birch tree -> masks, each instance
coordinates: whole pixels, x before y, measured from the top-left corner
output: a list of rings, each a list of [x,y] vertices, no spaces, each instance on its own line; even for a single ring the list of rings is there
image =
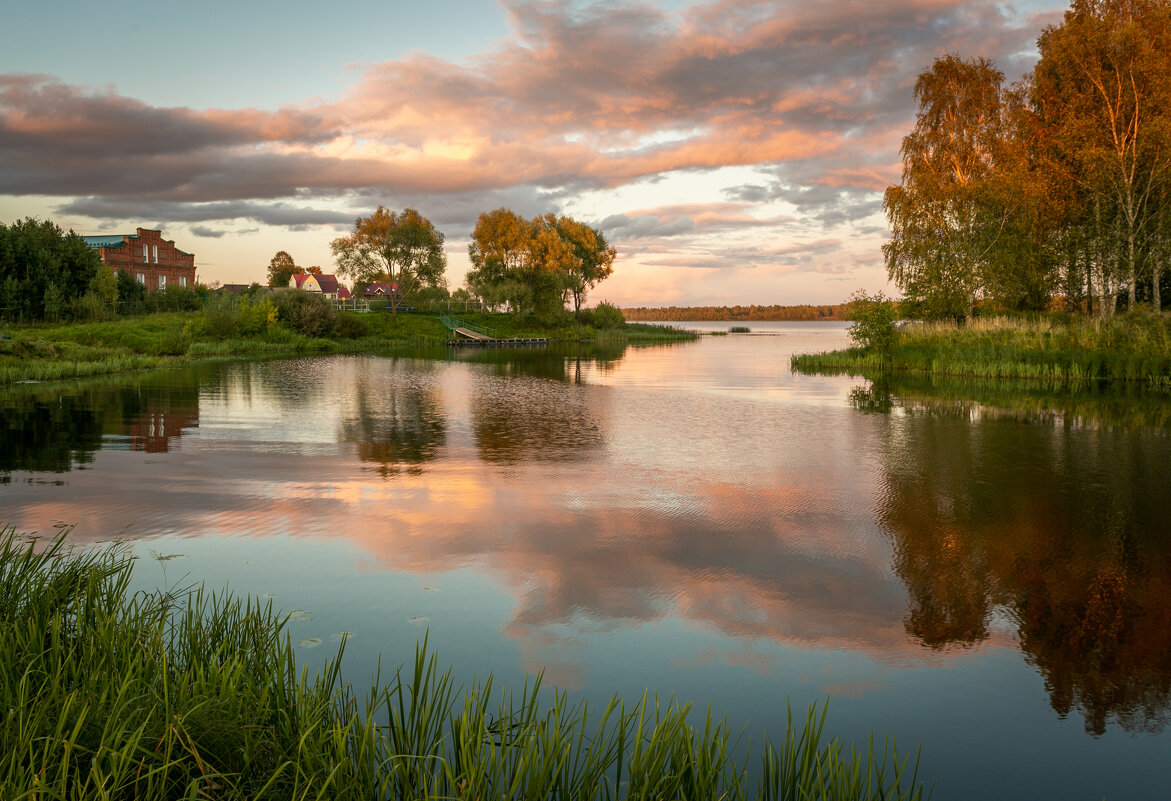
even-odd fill
[[[1001,238],[1008,212],[998,189],[998,168],[1005,144],[1006,128],[1003,97],[1003,74],[987,59],[963,60],[954,54],[938,58],[917,80],[913,93],[920,107],[914,129],[902,142],[903,182],[886,190],[883,205],[892,229],[892,238],[883,248],[889,275],[912,303],[930,315],[971,317],[984,285],[990,257]]]
[[[1139,280],[1149,276],[1157,285],[1161,271],[1162,248],[1143,247],[1155,234],[1171,166],[1171,4],[1166,0],[1075,0],[1060,26],[1046,28],[1038,41],[1040,56],[1033,78],[1033,102],[1037,113],[1047,128],[1051,168],[1068,175],[1084,194],[1093,224],[1095,264],[1101,313],[1112,312],[1114,283],[1126,284],[1129,306],[1135,305]]]

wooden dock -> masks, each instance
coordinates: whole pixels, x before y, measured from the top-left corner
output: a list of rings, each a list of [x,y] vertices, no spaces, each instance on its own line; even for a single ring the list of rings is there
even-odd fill
[[[478,338],[459,338],[446,340],[449,347],[507,347],[540,346],[548,345],[548,338],[506,338],[502,339],[487,337]]]
[[[548,344],[547,338],[532,337],[528,338],[496,338],[494,329],[466,324],[448,315],[442,314],[438,318],[456,336],[447,340],[448,347],[508,347],[543,346]]]

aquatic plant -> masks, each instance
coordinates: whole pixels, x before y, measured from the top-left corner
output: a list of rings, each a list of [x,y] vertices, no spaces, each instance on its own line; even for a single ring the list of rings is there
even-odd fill
[[[342,651],[318,673],[298,672],[284,618],[268,603],[194,588],[129,595],[132,558],[119,548],[72,553],[65,546],[68,529],[55,539],[23,542],[11,527],[0,531],[0,697],[7,716],[0,730],[0,797],[33,799],[542,799],[923,799],[925,791],[917,776],[917,759],[900,758],[891,745],[858,751],[824,739],[825,709],[811,709],[803,721],[788,714],[782,740],[763,742],[759,777],[749,791],[749,746],[709,712],[699,727],[690,724],[690,707],[648,695],[629,705],[615,697],[597,713],[559,691],[547,694],[537,676],[517,688],[497,688],[492,678],[460,688],[422,640],[412,660],[386,681],[376,674],[363,695],[339,678]]]
[[[905,327],[889,351],[889,364],[878,358],[873,348],[853,348],[826,353],[797,355],[790,361],[793,369],[804,372],[838,371],[865,375],[885,370],[919,375],[1028,380],[1054,387],[1077,387],[1096,381],[1145,384],[1153,388],[1168,388],[1171,377],[1171,315],[1135,312],[1109,319],[1075,319],[1071,321],[1041,317],[977,318],[962,326],[948,320]]]

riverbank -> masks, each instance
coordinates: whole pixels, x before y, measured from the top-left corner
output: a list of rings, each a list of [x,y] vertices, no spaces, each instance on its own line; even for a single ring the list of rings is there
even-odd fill
[[[355,353],[380,354],[408,348],[445,347],[450,332],[435,315],[402,313],[396,318],[384,313],[341,313],[331,331],[308,334],[266,318],[255,321],[241,320],[218,310],[199,311],[162,313],[105,322],[0,327],[0,385],[26,381],[55,380],[173,366],[195,359],[233,357]],[[583,325],[540,327],[505,314],[472,314],[465,321],[496,330],[498,337],[545,337],[551,342],[584,341],[635,344],[687,341],[696,338],[694,333],[652,325],[629,324],[616,329],[598,329]]]
[[[64,544],[68,529],[52,543],[24,542],[10,529],[0,529],[0,679],[9,690],[7,724],[0,729],[0,784],[5,796],[137,800],[212,797],[221,799],[398,798],[610,799],[615,798],[731,798],[922,799],[915,760],[900,759],[892,746],[857,753],[823,737],[825,709],[788,722],[783,738],[752,749],[724,722],[705,719],[698,728],[688,722],[689,709],[648,696],[628,705],[615,698],[598,713],[568,702],[565,693],[543,691],[539,677],[513,689],[496,687],[490,676],[473,687],[457,687],[422,640],[413,659],[385,682],[376,676],[364,695],[339,678],[340,655],[314,676],[298,671],[283,616],[269,604],[196,589],[127,597],[133,558],[117,548],[70,554]],[[760,762],[755,792],[747,786],[748,761]]]
[[[1171,315],[1137,311],[1107,319],[1047,317],[1033,318],[978,318],[960,327],[951,322],[912,324],[901,328],[888,354],[869,347],[794,356],[790,363],[798,372],[842,372],[870,377],[887,372],[972,378],[1025,380],[1053,386],[1080,386],[1095,382],[1134,384],[1171,392]]]

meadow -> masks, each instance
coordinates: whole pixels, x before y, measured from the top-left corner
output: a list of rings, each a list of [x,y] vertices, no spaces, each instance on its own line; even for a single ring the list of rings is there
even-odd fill
[[[234,357],[353,353],[379,354],[408,348],[444,347],[451,334],[435,314],[337,311],[318,298],[297,297],[306,293],[282,293],[276,302],[265,297],[215,302],[198,311],[171,311],[103,321],[0,326],[0,385],[26,381],[44,381],[171,366],[193,359]],[[655,325],[595,326],[589,314],[546,322],[499,313],[473,313],[459,318],[495,330],[498,337],[544,337],[553,342],[599,341],[635,344],[693,339],[695,335]]]

